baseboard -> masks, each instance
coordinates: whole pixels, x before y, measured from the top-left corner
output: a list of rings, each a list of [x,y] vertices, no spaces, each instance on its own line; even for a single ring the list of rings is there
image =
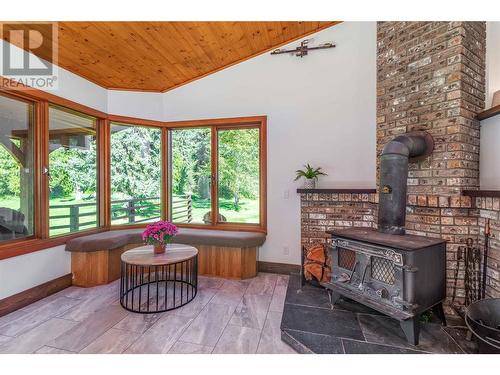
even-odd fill
[[[24,291],[0,300],[0,317],[8,314],[55,293],[72,285],[72,275],[71,273],[49,281]]]
[[[289,274],[293,272],[295,273],[300,272],[301,266],[299,265],[281,263],[267,262],[258,261],[258,271],[263,272],[281,274]]]

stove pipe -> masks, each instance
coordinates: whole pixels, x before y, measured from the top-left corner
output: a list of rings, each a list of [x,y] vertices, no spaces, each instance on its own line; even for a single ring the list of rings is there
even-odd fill
[[[379,208],[378,215],[378,231],[384,233],[400,235],[405,235],[405,227],[407,191],[408,163],[422,160],[432,153],[433,149],[433,138],[429,133],[422,131],[417,131],[398,136],[388,143],[383,149],[380,160]]]

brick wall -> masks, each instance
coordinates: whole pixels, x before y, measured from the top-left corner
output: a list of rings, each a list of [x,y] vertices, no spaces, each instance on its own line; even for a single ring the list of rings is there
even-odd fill
[[[485,93],[485,50],[486,34],[484,22],[383,22],[378,24],[377,77],[377,156],[381,152],[385,144],[397,135],[416,130],[425,130],[433,136],[435,143],[434,153],[420,163],[410,163],[408,180],[407,233],[447,239],[447,275],[448,297],[452,295],[455,284],[457,288],[455,303],[460,304],[464,302],[463,263],[458,262],[459,247],[464,245],[468,238],[472,238],[476,246],[480,245],[481,218],[471,199],[461,195],[462,190],[479,188],[479,139],[480,125],[475,116],[484,109]]]
[[[446,195],[459,194],[462,189],[475,189],[479,187],[479,123],[474,116],[484,108],[485,92],[485,22],[382,22],[378,24],[377,44],[377,156],[381,152],[385,144],[397,135],[416,130],[425,130],[433,135],[435,142],[435,149],[432,155],[422,162],[411,164],[408,181],[409,193]]]
[[[324,231],[354,226],[359,227],[373,227],[374,219],[376,213],[375,194],[356,194],[320,193],[300,193],[301,201],[301,240],[303,245],[315,243],[325,243],[329,242],[330,238]]]

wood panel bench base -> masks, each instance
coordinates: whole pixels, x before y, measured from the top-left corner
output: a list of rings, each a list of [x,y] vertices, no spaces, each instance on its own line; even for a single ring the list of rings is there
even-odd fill
[[[257,276],[257,247],[246,248],[226,247],[214,246],[196,245],[195,247],[199,250],[198,261],[198,271],[200,275],[211,276],[232,279],[245,279]]]
[[[72,252],[71,257],[71,267],[73,275],[73,285],[81,287],[92,287],[109,283],[120,278],[120,258],[122,253],[130,249],[141,246],[137,244],[130,244],[117,249],[109,250],[102,250],[90,252]]]
[[[246,248],[224,247],[216,246],[194,245],[199,250],[198,261],[198,274],[202,275],[233,279],[245,279],[257,276],[257,247]],[[73,285],[81,287],[92,287],[107,284],[120,278],[120,258],[122,253],[132,248],[140,246],[142,244],[130,244],[114,250],[102,250],[90,252],[72,252],[71,259],[71,265],[73,276]]]

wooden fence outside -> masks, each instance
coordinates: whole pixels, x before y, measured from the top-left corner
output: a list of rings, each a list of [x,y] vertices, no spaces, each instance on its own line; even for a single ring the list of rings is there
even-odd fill
[[[125,219],[127,224],[134,224],[156,220],[159,220],[161,216],[160,197],[150,197],[148,198],[139,198],[111,201],[111,217],[112,223]],[[67,229],[71,232],[79,231],[83,227],[96,226],[97,211],[87,212],[81,212],[81,208],[86,207],[97,207],[95,202],[90,203],[83,203],[64,205],[53,205],[48,208],[53,209],[68,209],[70,213],[63,215],[55,215],[49,216],[49,220],[68,219],[68,224],[50,226],[49,230],[60,230]],[[189,194],[179,196],[174,196],[172,204],[172,221],[176,223],[189,223],[193,220],[192,196]],[[86,218],[90,218],[90,221],[82,221]]]

